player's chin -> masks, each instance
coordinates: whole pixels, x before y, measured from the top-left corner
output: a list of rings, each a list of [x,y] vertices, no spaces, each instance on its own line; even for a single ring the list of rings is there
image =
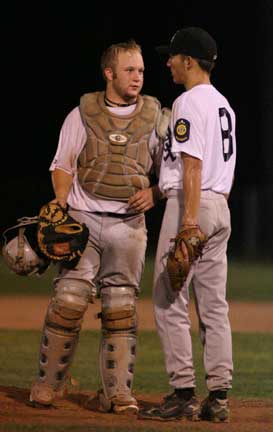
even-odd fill
[[[179,77],[173,75],[172,78],[173,78],[173,82],[176,84],[183,84],[183,82],[180,78],[179,80]]]
[[[140,92],[141,90],[141,88],[139,87],[130,87],[132,88],[128,89],[127,93],[127,97],[130,98],[136,98]]]

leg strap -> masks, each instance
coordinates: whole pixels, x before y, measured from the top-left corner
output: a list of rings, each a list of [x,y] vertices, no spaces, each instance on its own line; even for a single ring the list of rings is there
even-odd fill
[[[46,322],[48,326],[56,328],[56,329],[61,328],[70,331],[75,331],[76,333],[80,330],[84,314],[88,306],[88,303],[90,299],[90,286],[84,281],[72,279],[60,279],[56,288],[56,295],[52,298],[47,311]]]
[[[123,331],[127,333],[136,333],[137,323],[136,309],[135,302],[135,292],[133,289],[125,287],[116,287],[114,288],[106,288],[101,290],[102,306],[101,318],[102,320],[102,329],[108,332]]]

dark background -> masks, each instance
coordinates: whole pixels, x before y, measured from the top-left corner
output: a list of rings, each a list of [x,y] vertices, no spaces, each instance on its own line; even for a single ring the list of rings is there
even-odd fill
[[[145,65],[145,81],[143,92],[158,97],[163,106],[171,106],[174,99],[183,91],[182,87],[173,84],[169,71],[154,49],[156,45],[168,42],[177,29],[189,25],[202,26],[214,36],[218,44],[218,60],[212,75],[212,83],[227,97],[237,116],[237,139],[238,153],[235,184],[230,199],[233,231],[230,243],[230,254],[235,257],[258,258],[269,258],[272,253],[272,204],[273,70],[273,6],[271,0],[261,0],[254,5],[240,1],[216,2],[186,1],[180,0],[161,6],[156,2],[145,3],[151,11],[146,11],[145,4],[137,2],[104,3],[97,7],[91,2],[46,2],[29,5],[24,2],[10,3],[2,12],[2,123],[1,218],[0,223],[1,231],[15,223],[18,217],[36,215],[40,206],[54,197],[48,169],[56,150],[60,128],[68,112],[78,104],[82,93],[104,89],[104,84],[100,70],[100,55],[108,45],[133,38],[142,46]],[[164,207],[162,203],[147,214],[151,250],[155,247]]]

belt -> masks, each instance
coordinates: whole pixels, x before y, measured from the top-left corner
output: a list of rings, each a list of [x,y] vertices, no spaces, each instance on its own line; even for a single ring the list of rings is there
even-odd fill
[[[95,211],[97,212],[92,212],[92,213],[102,217],[106,217],[121,218],[121,219],[137,215],[138,213],[122,213],[122,214],[111,212],[103,212]]]
[[[201,197],[203,197],[207,198],[212,197],[214,198],[218,196],[220,199],[223,195],[227,201],[229,194],[216,192],[210,189],[202,189],[201,192]],[[183,197],[183,190],[181,189],[171,189],[167,191],[166,192],[166,196],[167,198],[176,197]]]

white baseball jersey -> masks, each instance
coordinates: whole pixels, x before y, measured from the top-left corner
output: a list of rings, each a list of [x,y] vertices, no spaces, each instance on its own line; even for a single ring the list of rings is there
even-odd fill
[[[183,163],[179,154],[183,152],[202,160],[201,190],[211,190],[218,193],[229,193],[231,188],[234,174],[236,155],[235,115],[226,98],[211,84],[202,84],[196,86],[180,95],[173,103],[169,133],[164,144],[164,151],[160,174],[159,186],[164,193],[169,189],[182,189]]]
[[[60,132],[58,147],[54,158],[49,168],[51,172],[57,168],[62,170],[73,176],[73,183],[67,201],[70,206],[76,210],[89,211],[109,212],[123,214],[128,212],[128,204],[125,202],[99,199],[86,194],[78,182],[77,173],[77,159],[86,142],[87,136],[85,128],[80,115],[79,107],[75,107],[66,117]],[[151,135],[149,143],[149,147],[152,158],[156,166],[160,164],[160,151],[159,140],[154,130]],[[135,110],[135,104],[127,107],[108,107],[109,111],[119,115],[129,115]]]

